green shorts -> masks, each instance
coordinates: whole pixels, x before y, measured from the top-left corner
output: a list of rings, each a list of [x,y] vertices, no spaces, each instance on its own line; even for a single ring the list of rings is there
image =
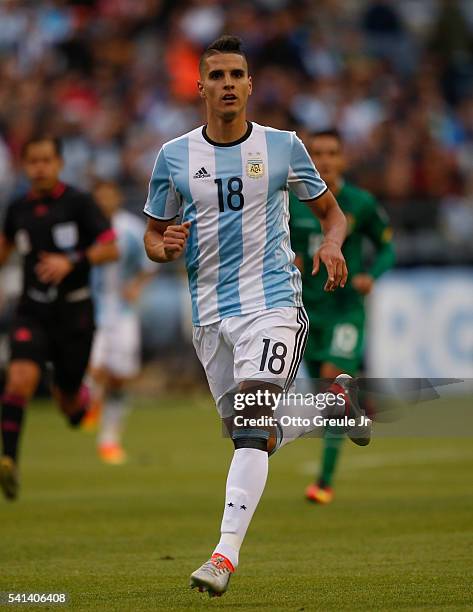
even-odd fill
[[[307,310],[310,323],[309,333],[304,358],[312,378],[319,377],[317,370],[322,363],[331,363],[352,376],[357,374],[361,368],[363,356],[365,313],[360,308],[340,313],[335,317],[331,314],[325,317]]]

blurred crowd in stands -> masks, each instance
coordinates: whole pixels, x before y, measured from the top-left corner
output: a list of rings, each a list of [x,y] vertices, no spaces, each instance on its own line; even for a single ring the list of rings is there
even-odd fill
[[[337,125],[346,140],[351,176],[378,196],[390,213],[395,227],[401,262],[448,263],[473,261],[473,18],[472,0],[240,0],[81,0],[0,0],[0,205],[25,188],[20,171],[20,151],[23,143],[37,130],[62,136],[65,149],[64,180],[87,190],[97,177],[116,180],[125,191],[129,208],[137,211],[142,208],[155,155],[163,142],[203,123],[203,111],[196,89],[199,55],[204,47],[223,32],[237,34],[243,38],[256,88],[251,100],[250,119],[282,129],[296,129],[302,137],[308,132]]]

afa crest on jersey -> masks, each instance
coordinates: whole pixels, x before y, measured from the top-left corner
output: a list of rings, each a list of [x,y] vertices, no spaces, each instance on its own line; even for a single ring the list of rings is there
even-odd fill
[[[262,157],[258,154],[247,159],[247,173],[248,177],[256,179],[264,176],[264,163]]]

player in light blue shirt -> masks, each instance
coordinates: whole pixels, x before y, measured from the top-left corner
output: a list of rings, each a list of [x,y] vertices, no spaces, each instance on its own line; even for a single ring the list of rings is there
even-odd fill
[[[294,133],[281,131],[248,122],[244,135],[230,146],[215,146],[208,134],[208,128],[200,127],[164,145],[157,158],[144,211],[152,219],[167,221],[174,219],[180,214],[184,222],[191,222],[190,237],[186,252],[186,261],[192,298],[193,322],[196,326],[208,325],[224,318],[276,307],[302,306],[300,275],[293,263],[294,255],[290,246],[288,226],[289,216],[289,187],[300,199],[308,201],[322,196],[328,189],[314,167],[302,143]]]
[[[92,406],[82,427],[92,429],[99,425],[97,448],[99,456],[105,463],[117,465],[125,461],[126,455],[122,445],[123,430],[128,409],[125,385],[139,373],[141,357],[141,340],[140,323],[136,305],[142,289],[155,273],[157,266],[146,257],[142,238],[144,229],[142,220],[122,208],[122,194],[114,182],[101,181],[94,189],[95,198],[106,217],[110,219],[117,236],[120,253],[120,260],[92,270],[92,285],[97,327],[94,337],[89,367],[92,397]]]
[[[345,217],[314,166],[304,146],[295,133],[276,130],[246,120],[246,106],[253,85],[238,38],[224,35],[208,48],[201,58],[199,92],[206,105],[207,124],[165,144],[158,155],[153,170],[144,211],[149,218],[144,240],[149,259],[163,263],[175,260],[184,252],[192,301],[195,349],[206,373],[210,388],[235,448],[227,480],[225,506],[221,527],[221,537],[210,559],[191,575],[191,585],[214,596],[224,593],[237,564],[240,547],[264,488],[268,471],[268,453],[288,440],[279,424],[271,420],[274,404],[268,399],[256,408],[253,402],[255,392],[287,390],[291,387],[304,351],[309,321],[302,307],[300,274],[295,265],[289,234],[289,189],[307,203],[320,220],[326,238],[314,257],[314,274],[322,261],[328,271],[326,290],[331,291],[346,283],[347,271],[341,248],[346,232]],[[241,413],[235,414],[236,397],[243,398]]]

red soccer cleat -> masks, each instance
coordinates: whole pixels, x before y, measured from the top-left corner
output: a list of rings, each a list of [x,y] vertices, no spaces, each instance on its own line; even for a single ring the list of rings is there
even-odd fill
[[[305,498],[309,501],[318,504],[324,505],[328,504],[332,502],[334,495],[332,487],[322,487],[317,484],[313,483],[306,488],[305,493]]]

